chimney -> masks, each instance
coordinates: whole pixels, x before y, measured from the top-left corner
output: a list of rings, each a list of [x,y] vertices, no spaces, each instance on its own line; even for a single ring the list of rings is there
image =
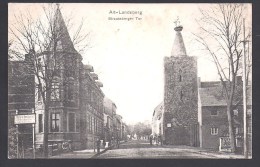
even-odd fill
[[[236,76],[236,85],[242,85],[243,84],[242,77],[243,76]]]

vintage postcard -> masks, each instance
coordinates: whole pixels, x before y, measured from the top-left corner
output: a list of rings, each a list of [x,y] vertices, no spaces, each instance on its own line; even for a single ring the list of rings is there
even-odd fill
[[[8,3],[8,159],[143,159],[252,159],[252,9],[252,4],[248,3],[197,4],[193,3],[164,4],[118,3]]]

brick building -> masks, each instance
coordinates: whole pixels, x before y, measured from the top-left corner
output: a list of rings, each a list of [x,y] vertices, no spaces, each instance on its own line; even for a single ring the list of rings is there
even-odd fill
[[[82,69],[81,72],[80,90],[81,114],[81,120],[80,118],[81,126],[81,143],[84,145],[80,148],[94,148],[95,146],[95,141],[97,141],[97,139],[103,140],[104,137],[103,132],[103,128],[104,118],[103,113],[104,109],[103,104],[104,95],[101,89],[99,88],[103,86],[103,85],[99,80],[98,82],[98,77],[94,72],[93,74],[94,70],[93,67],[89,65],[85,65],[81,64]]]
[[[71,40],[60,10],[58,7],[55,14],[57,32],[62,33],[61,37],[57,43],[57,56],[59,59],[59,69],[55,74],[52,84],[50,109],[49,114],[49,125],[48,141],[52,143],[58,143],[60,149],[63,142],[70,141],[72,144],[72,149],[95,148],[95,140],[103,138],[103,101],[104,95],[100,87],[103,87],[102,83],[98,81],[98,76],[94,73],[94,69],[89,65],[82,64],[82,57],[75,49]],[[36,143],[40,145],[43,143],[44,113],[44,108],[41,97],[40,95],[35,98],[36,110]],[[39,56],[39,59],[45,59],[49,56],[49,62],[54,61],[48,51]]]
[[[117,138],[120,140],[122,140],[123,135],[122,126],[123,126],[122,117],[121,115],[116,114],[115,119],[116,117],[116,122],[115,120],[116,124],[116,128],[117,132],[116,137]]]
[[[107,141],[111,142],[111,140],[116,138],[117,132],[116,123],[115,125],[116,115],[116,109],[117,109],[116,105],[113,101],[106,97],[104,99],[104,131],[105,141]]]
[[[176,34],[172,49],[171,56],[164,58],[164,123],[165,144],[198,146],[199,142],[198,141],[198,100],[197,75],[197,61],[195,57],[187,56],[185,47],[181,32],[183,28],[182,26],[178,26],[173,29],[176,31]]]
[[[8,129],[15,128],[14,121],[14,116],[16,113],[17,110],[19,114],[31,114],[34,109],[35,105],[35,91],[34,87],[35,79],[28,65],[27,58],[27,54],[25,60],[21,61],[9,61],[8,64]],[[22,124],[18,126],[19,136],[19,145],[23,147],[24,148],[32,147],[32,125],[30,125]]]
[[[106,97],[104,99],[104,137],[105,141],[111,142],[111,141],[113,134],[113,117],[115,116],[112,114],[116,112],[114,111],[112,111],[116,109],[115,104],[113,108],[113,102],[109,99]]]
[[[198,84],[199,88],[198,109],[198,116],[200,136],[200,147],[213,149],[215,150],[219,150],[220,142],[220,138],[227,137],[229,136],[228,126],[227,109],[227,104],[224,96],[223,91],[222,85],[220,81],[212,82],[200,82],[199,80]],[[234,127],[236,139],[236,144],[238,151],[242,151],[243,143],[242,145],[243,129],[243,103],[241,102],[233,109],[232,113],[234,121]],[[251,109],[251,97],[249,93],[248,106],[249,111],[248,116],[248,123],[250,128],[250,123],[251,117],[250,113]],[[237,89],[241,88],[242,80],[241,76],[237,76]],[[251,131],[249,127],[249,150],[251,150],[251,141],[250,137]],[[235,96],[242,98],[242,93]]]

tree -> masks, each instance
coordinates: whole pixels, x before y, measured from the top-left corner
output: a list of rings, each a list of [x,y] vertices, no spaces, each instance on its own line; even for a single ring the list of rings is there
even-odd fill
[[[232,153],[236,151],[235,135],[234,130],[234,126],[233,111],[238,104],[241,104],[242,96],[238,96],[238,92],[242,90],[238,86],[236,78],[241,72],[241,61],[243,53],[243,23],[243,17],[245,17],[246,6],[242,4],[215,4],[210,9],[206,10],[199,9],[202,16],[198,22],[200,29],[201,30],[199,34],[194,34],[197,40],[203,47],[206,51],[213,59],[213,61],[217,69],[223,89],[225,100],[227,104],[228,129],[231,142],[231,147]],[[248,63],[249,70],[247,73],[249,77],[251,63]],[[250,30],[246,36],[246,40],[250,38]],[[248,56],[248,61],[251,62],[250,56]]]
[[[135,133],[138,137],[143,136],[147,136],[151,134],[152,132],[151,125],[149,124],[147,124],[143,122],[139,122],[133,125],[129,125],[129,129],[131,134],[134,135]]]
[[[70,25],[76,25],[71,23],[71,18],[64,19],[62,16],[59,5],[52,4],[42,5],[43,15],[36,18],[31,15],[30,11],[23,11],[19,16],[15,15],[15,23],[9,25],[9,36],[12,40],[9,41],[9,59],[11,63],[14,60],[19,60],[24,62],[26,67],[35,75],[35,83],[37,91],[36,97],[42,101],[42,106],[44,110],[44,126],[43,130],[44,136],[43,142],[44,156],[48,158],[48,147],[49,117],[48,119],[49,112],[53,99],[60,101],[64,101],[74,95],[68,93],[68,95],[62,97],[59,89],[61,85],[69,88],[72,84],[70,78],[74,76],[75,63],[80,59],[82,59],[78,51],[85,52],[89,47],[89,34],[83,31],[84,20],[81,21],[72,38],[71,39],[68,31],[73,29]],[[61,84],[56,76],[65,78],[64,79]],[[62,71],[64,71],[65,76],[60,76]],[[77,52],[75,47],[77,47]]]

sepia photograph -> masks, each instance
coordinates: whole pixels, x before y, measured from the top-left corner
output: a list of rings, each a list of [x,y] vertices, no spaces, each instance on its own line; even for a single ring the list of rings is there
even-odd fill
[[[82,3],[8,3],[8,147],[7,159],[252,159],[252,13],[252,3]]]

